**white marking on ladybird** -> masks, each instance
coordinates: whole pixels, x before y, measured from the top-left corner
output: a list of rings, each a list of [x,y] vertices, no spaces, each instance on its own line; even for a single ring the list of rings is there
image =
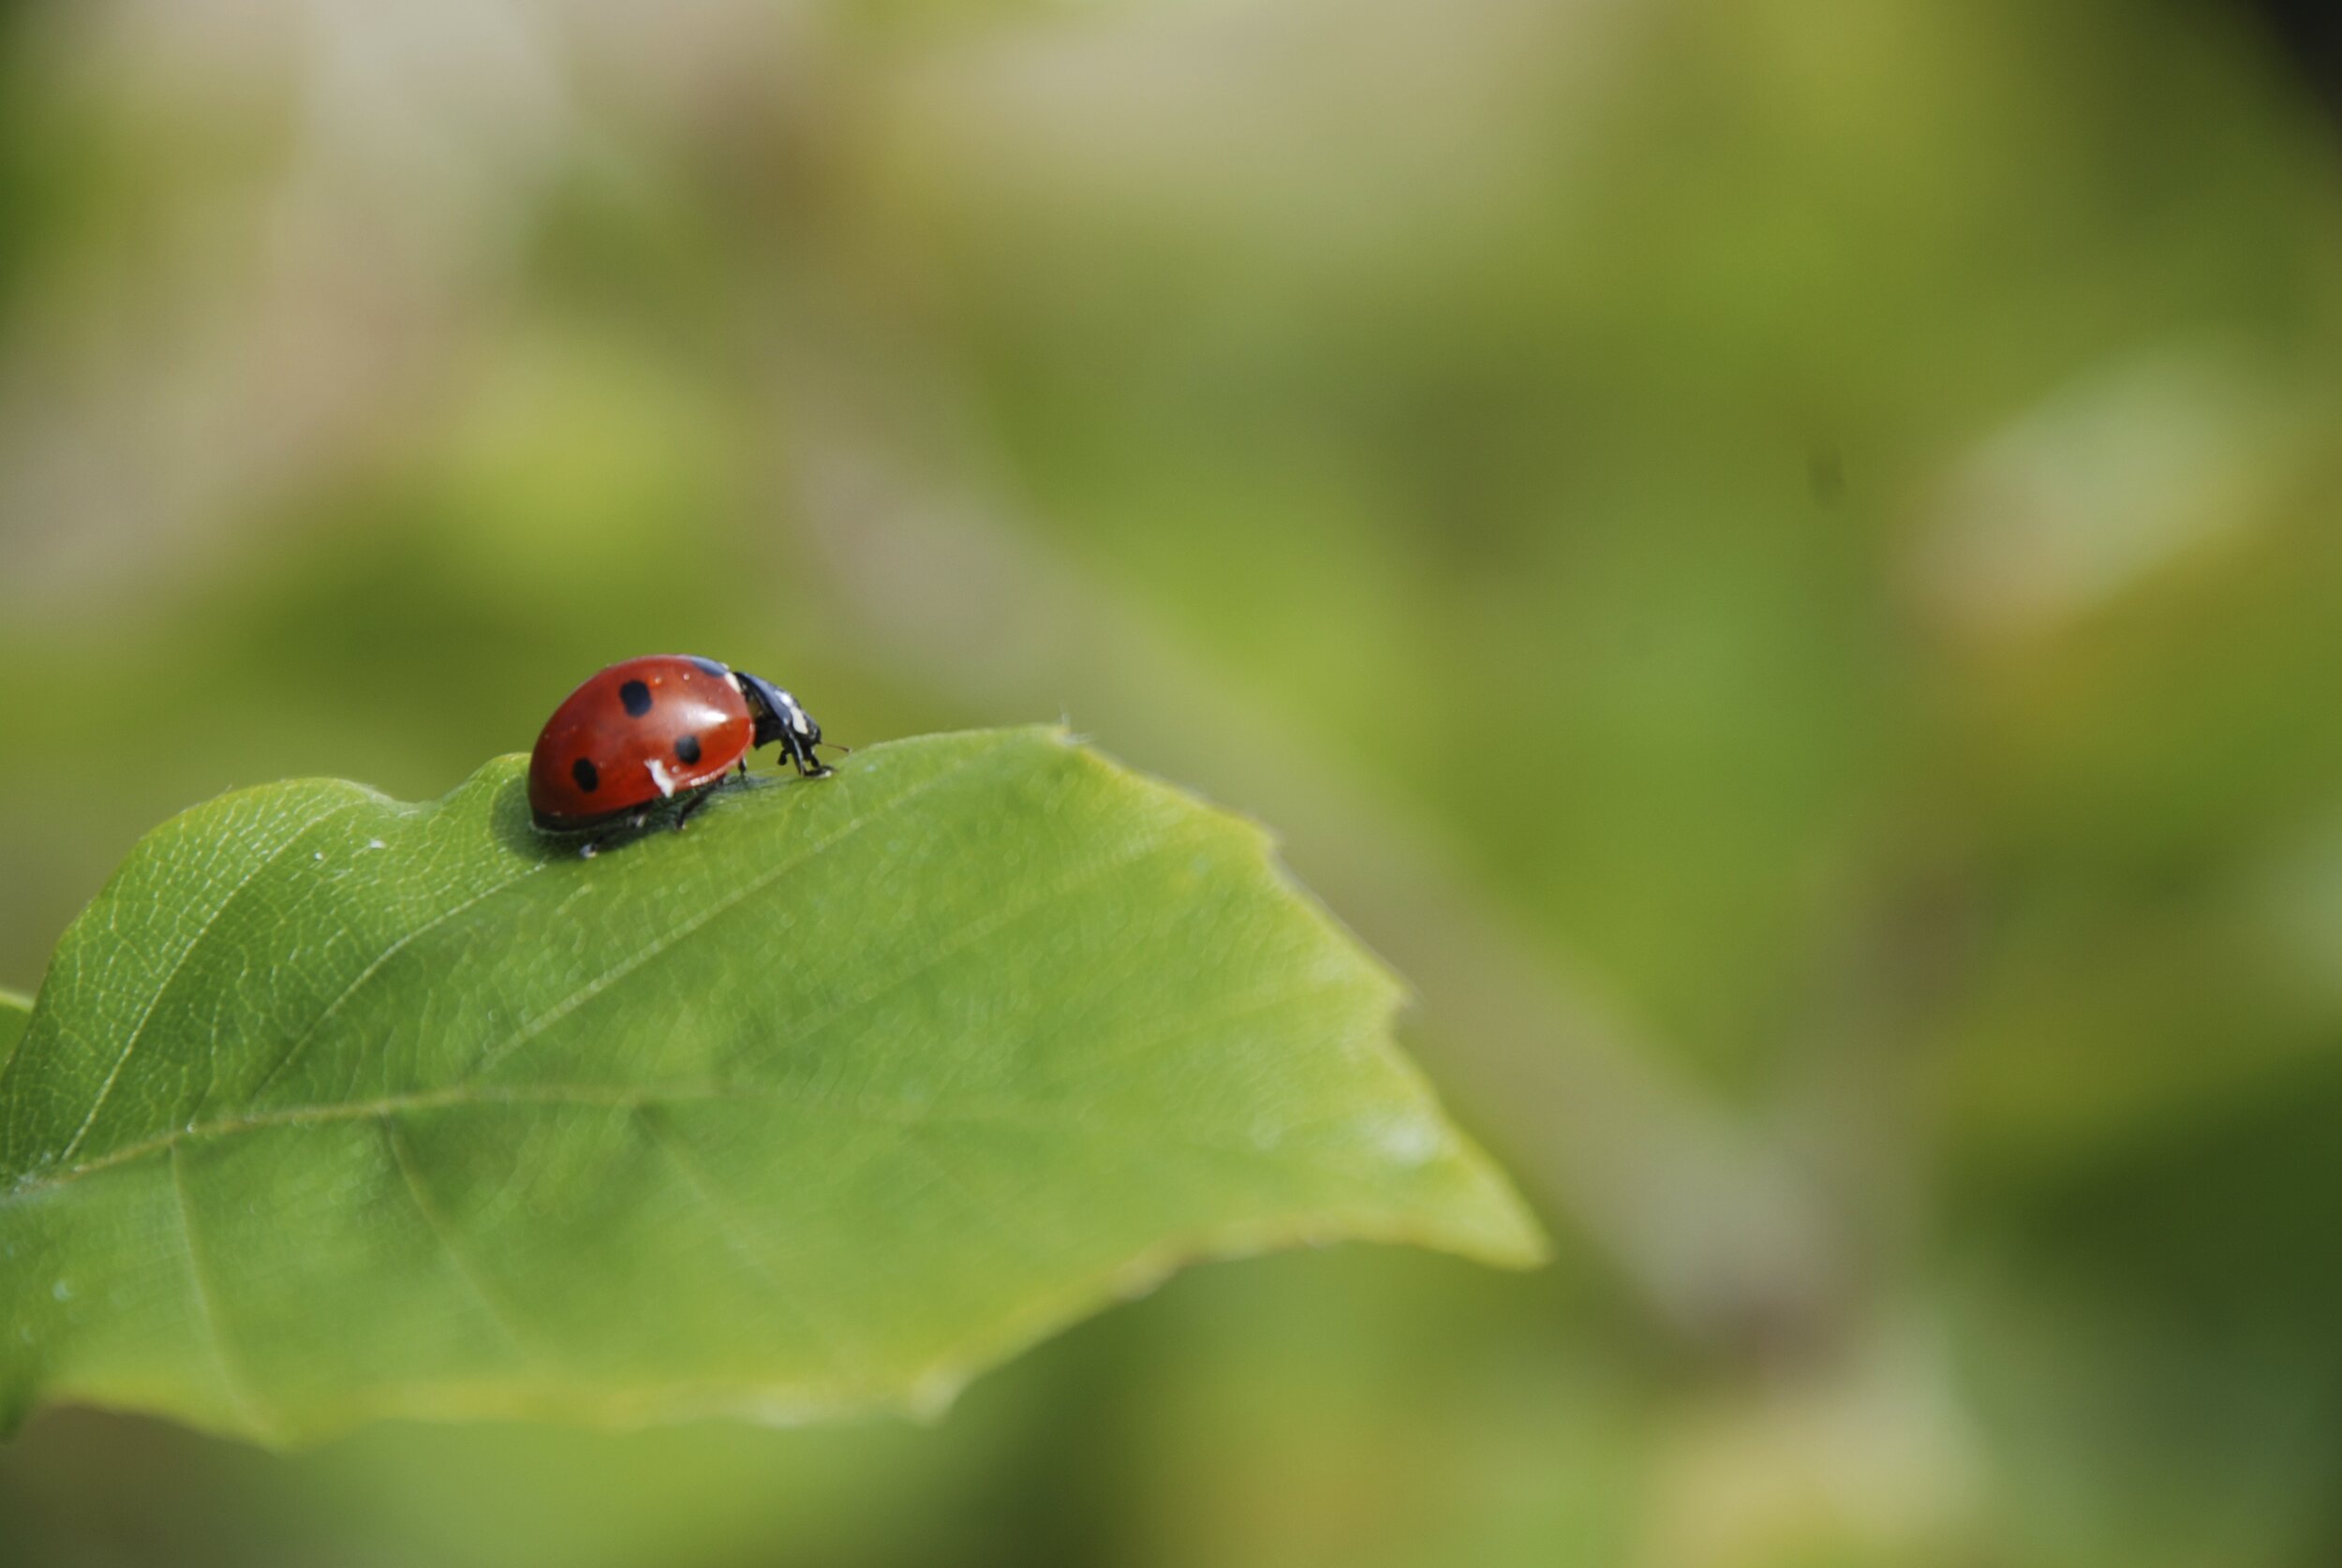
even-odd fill
[[[663,798],[672,798],[676,790],[676,784],[666,769],[661,760],[654,758],[645,762],[651,777]]]

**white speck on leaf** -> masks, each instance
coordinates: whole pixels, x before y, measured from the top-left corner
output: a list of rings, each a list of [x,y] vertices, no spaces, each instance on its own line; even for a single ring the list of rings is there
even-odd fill
[[[1428,1121],[1414,1117],[1396,1117],[1386,1120],[1377,1132],[1376,1142],[1388,1156],[1403,1164],[1419,1165],[1429,1161],[1440,1149],[1442,1139],[1439,1129]]]

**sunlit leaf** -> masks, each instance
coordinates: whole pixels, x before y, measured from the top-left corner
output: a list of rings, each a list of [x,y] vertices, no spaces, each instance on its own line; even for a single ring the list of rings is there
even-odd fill
[[[0,1412],[66,1398],[170,1413],[208,1427],[285,1442],[375,1416],[556,1415],[615,1424],[720,1412],[784,1421],[883,1405],[936,1409],[975,1370],[1190,1259],[1350,1236],[1422,1243],[1504,1264],[1533,1261],[1539,1242],[1505,1183],[1448,1125],[1387,1036],[1397,984],[1275,867],[1258,829],[1038,729],[922,739],[860,752],[831,780],[731,789],[692,823],[581,859],[528,826],[518,758],[496,761],[441,802],[408,806],[349,783],[301,780],[225,796],[154,832],[61,942],[0,1096]]]

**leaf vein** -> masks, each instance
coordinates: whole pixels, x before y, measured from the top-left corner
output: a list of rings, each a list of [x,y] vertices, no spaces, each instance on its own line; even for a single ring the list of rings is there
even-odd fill
[[[636,972],[718,917],[806,866],[831,849],[902,808],[905,805],[991,757],[979,753],[902,791],[819,840],[798,855],[749,880],[729,895],[711,903],[585,984],[559,1002],[524,1023],[504,1041],[484,1052],[469,1077],[477,1083],[515,1052],[622,979]]]
[[[229,1397],[254,1428],[264,1433],[274,1430],[276,1423],[264,1415],[260,1404],[228,1344],[200,1252],[183,1161],[174,1145],[170,1151],[170,1165],[185,1260],[197,1312]]]
[[[699,1170],[695,1161],[687,1156],[673,1132],[662,1126],[653,1103],[645,1102],[630,1107],[649,1142],[660,1150],[710,1217],[725,1245],[762,1280],[776,1302],[817,1340],[829,1355],[857,1383],[873,1381],[860,1354],[850,1352],[830,1325],[817,1318],[786,1278],[747,1237],[744,1228]]]
[[[245,1097],[247,1104],[257,1102],[266,1090],[299,1058],[319,1030],[358,991],[369,983],[396,954],[421,937],[527,880],[545,866],[541,861],[452,907],[399,937],[372,960],[319,1014]]]
[[[147,1002],[81,1125],[57,1156],[44,1163],[50,1166],[62,1165],[77,1151],[107,1102],[162,1000],[223,914],[254,881],[310,832],[329,819],[364,804],[363,797],[347,801],[306,821],[248,871],[231,888],[205,918],[181,952]]]
[[[1177,834],[1166,834],[1143,841],[1139,847],[1088,865],[1048,887],[973,919],[957,931],[925,951],[922,959],[860,993],[795,1026],[776,1043],[782,1050],[793,1049],[848,1016],[876,1003],[937,969],[978,942],[1060,900],[1141,862],[1177,841]]]
[[[0,1209],[103,1171],[171,1150],[184,1142],[279,1129],[378,1118],[414,1111],[506,1106],[586,1105],[629,1110],[670,1104],[765,1101],[802,1105],[809,1100],[805,1090],[740,1080],[644,1085],[635,1088],[589,1084],[486,1085],[471,1082],[380,1097],[365,1102],[324,1102],[254,1112],[185,1127],[71,1167],[59,1167],[22,1179],[0,1198]],[[1161,1032],[1137,1049],[1119,1051],[1102,1064],[1111,1067],[1185,1035],[1232,1024],[1278,1004],[1314,994],[1316,987],[1296,987],[1289,995],[1252,992],[1230,1015],[1185,1019],[1178,1028]],[[858,1112],[867,1102],[828,1101]],[[916,1116],[919,1107],[907,1105],[900,1108]]]
[[[452,1229],[433,1200],[408,1143],[397,1128],[394,1113],[387,1113],[375,1118],[410,1198],[452,1270],[503,1336],[525,1359],[538,1359],[534,1337],[521,1326],[519,1318],[479,1274],[453,1238]]]

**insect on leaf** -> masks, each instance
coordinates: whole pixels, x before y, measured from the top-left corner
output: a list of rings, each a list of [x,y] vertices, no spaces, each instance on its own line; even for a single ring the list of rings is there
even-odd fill
[[[153,832],[65,937],[0,1084],[0,1421],[61,1398],[149,1411],[266,1442],[302,1441],[370,1417],[554,1416],[615,1425],[718,1413],[791,1421],[876,1407],[938,1408],[975,1371],[1192,1259],[1351,1237],[1421,1243],[1506,1265],[1534,1261],[1541,1242],[1504,1179],[1449,1125],[1388,1036],[1397,984],[1276,868],[1261,831],[1041,729],[929,737],[861,751],[831,779],[729,788],[682,835],[657,831],[586,861],[529,827],[518,757],[493,762],[442,801],[408,806],[347,782],[299,780],[223,796]]]

